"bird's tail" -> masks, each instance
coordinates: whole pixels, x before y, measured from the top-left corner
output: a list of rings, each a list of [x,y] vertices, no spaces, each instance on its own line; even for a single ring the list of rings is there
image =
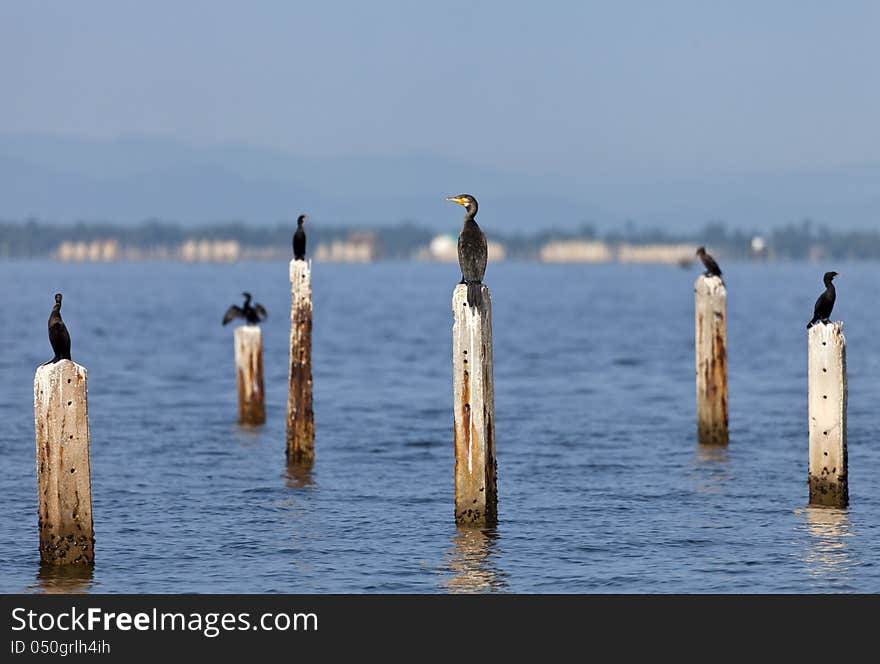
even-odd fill
[[[467,298],[469,306],[478,308],[482,306],[482,286],[481,282],[468,282],[467,287]]]

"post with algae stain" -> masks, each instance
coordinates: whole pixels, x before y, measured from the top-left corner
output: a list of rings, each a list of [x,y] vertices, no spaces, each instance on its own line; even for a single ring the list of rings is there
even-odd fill
[[[94,543],[90,475],[90,439],[87,403],[87,370],[70,360],[61,360],[55,363],[43,365],[37,369],[34,382],[34,404],[37,478],[38,482],[38,520],[41,563],[51,565],[92,565],[94,561]]]
[[[245,425],[259,425],[265,422],[264,388],[262,354],[261,329],[255,325],[245,325],[237,327],[234,331],[234,340],[239,412],[239,423]]]
[[[497,507],[492,334],[490,293],[486,285],[482,286],[482,305],[475,308],[468,306],[467,285],[459,284],[454,291],[452,302],[454,318],[453,335],[454,426],[455,436],[455,520],[458,525],[492,526],[497,520]]]
[[[726,289],[721,277],[702,275],[695,282],[695,321],[697,416],[698,442],[702,445],[728,445],[728,411],[726,329]]]
[[[828,324],[815,324],[808,329],[808,406],[809,428],[809,504],[844,508],[848,503],[847,454],[847,392],[846,347],[842,321]]]
[[[312,297],[310,277],[311,264],[309,260],[290,260],[289,269],[292,296],[291,311],[289,392],[287,415],[287,456],[290,463],[311,463],[314,458],[314,422],[312,388],[313,384],[311,355],[312,337]]]

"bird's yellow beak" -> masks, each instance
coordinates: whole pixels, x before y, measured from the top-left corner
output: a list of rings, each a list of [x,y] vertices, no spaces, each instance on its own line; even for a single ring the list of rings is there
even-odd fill
[[[464,205],[463,199],[461,197],[453,196],[449,196],[451,197],[446,197],[446,200],[449,201],[454,202],[460,205]]]

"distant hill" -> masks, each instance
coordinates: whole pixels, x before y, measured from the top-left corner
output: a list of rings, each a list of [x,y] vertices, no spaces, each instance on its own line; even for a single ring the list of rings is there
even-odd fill
[[[20,219],[32,216],[55,221],[100,220],[133,223],[150,217],[190,224],[227,220],[264,224],[293,219],[301,211],[308,211],[316,221],[329,224],[386,224],[410,220],[435,229],[455,230],[461,214],[442,198],[447,194],[470,192],[480,197],[482,225],[512,233],[545,228],[573,228],[589,223],[607,229],[631,219],[641,225],[688,231],[718,218],[735,227],[760,228],[809,217],[836,227],[873,228],[880,219],[880,164],[825,171],[672,178],[661,173],[628,177],[588,177],[572,174],[563,179],[540,173],[524,174],[488,169],[434,155],[356,156],[310,159],[278,151],[234,145],[208,147],[192,146],[160,138],[124,138],[108,141],[38,136],[0,136],[0,219]]]

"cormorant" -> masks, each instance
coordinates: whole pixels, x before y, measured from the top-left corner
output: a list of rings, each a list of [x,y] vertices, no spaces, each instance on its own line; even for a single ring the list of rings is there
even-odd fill
[[[705,247],[701,246],[696,250],[696,255],[699,257],[706,269],[705,275],[710,276],[716,276],[721,277],[722,273],[717,263],[711,255],[706,252]]]
[[[297,220],[297,229],[293,236],[292,242],[294,258],[296,260],[305,260],[306,248],[306,237],[303,226],[304,222],[309,220],[308,215],[300,215]]]
[[[59,293],[55,295],[55,304],[50,314],[48,321],[48,332],[49,340],[54,352],[54,358],[45,364],[55,363],[63,359],[71,360],[71,356],[70,352],[71,342],[69,334],[65,324],[62,319],[60,312],[62,304],[62,294]]]
[[[246,291],[242,293],[245,299],[243,306],[232,305],[227,311],[223,319],[223,325],[227,324],[235,318],[244,318],[249,325],[256,325],[268,316],[266,309],[261,304],[255,303],[252,307],[251,303],[252,295]]]
[[[830,318],[836,298],[836,291],[832,281],[839,274],[833,271],[825,273],[823,279],[826,289],[819,297],[815,303],[813,319],[807,325],[808,329],[818,322],[825,324],[830,323]]]
[[[467,284],[467,298],[469,306],[474,307],[482,306],[482,280],[484,276],[487,264],[487,241],[485,235],[475,220],[478,204],[475,198],[467,193],[445,199],[463,205],[466,210],[463,227],[458,240],[458,257],[463,279],[460,283]]]

